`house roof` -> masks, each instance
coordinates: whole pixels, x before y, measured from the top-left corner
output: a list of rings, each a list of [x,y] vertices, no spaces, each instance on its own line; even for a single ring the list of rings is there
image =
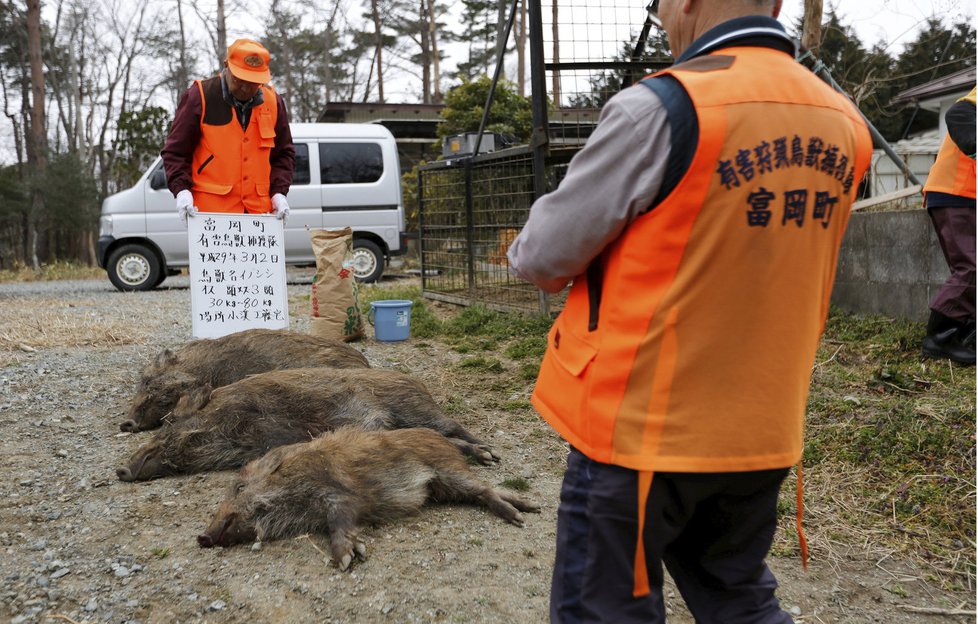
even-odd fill
[[[908,89],[897,94],[893,99],[893,103],[900,104],[916,104],[925,109],[939,110],[941,101],[958,94],[965,95],[976,85],[976,66],[970,66],[929,82]]]

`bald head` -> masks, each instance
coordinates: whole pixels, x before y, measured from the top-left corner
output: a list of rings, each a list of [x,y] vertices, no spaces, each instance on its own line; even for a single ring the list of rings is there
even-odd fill
[[[780,12],[783,0],[660,0],[659,15],[669,38],[670,48],[674,57],[678,57],[697,38],[715,26],[734,18],[757,15],[777,18]]]

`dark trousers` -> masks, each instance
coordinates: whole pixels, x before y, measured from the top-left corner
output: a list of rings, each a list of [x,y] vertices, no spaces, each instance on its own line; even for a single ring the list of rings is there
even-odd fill
[[[556,555],[550,603],[551,622],[565,624],[604,622],[619,624],[665,622],[662,563],[666,566],[697,622],[732,624],[791,624],[791,617],[781,610],[774,593],[778,583],[764,562],[776,528],[776,508],[779,489],[789,469],[736,473],[654,473],[643,534],[651,594],[634,599],[634,559],[637,540],[638,500],[636,471],[592,461],[572,448],[564,478],[558,515]]]
[[[964,322],[975,317],[975,295],[976,275],[975,271],[976,249],[976,232],[975,209],[971,207],[956,207],[932,207],[928,210],[951,274],[929,305],[931,309],[955,321]]]

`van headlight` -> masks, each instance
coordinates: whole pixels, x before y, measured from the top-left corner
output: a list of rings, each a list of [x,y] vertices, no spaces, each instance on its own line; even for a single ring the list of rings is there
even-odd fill
[[[100,217],[99,224],[99,236],[111,236],[113,228],[113,217],[110,215],[105,215]]]

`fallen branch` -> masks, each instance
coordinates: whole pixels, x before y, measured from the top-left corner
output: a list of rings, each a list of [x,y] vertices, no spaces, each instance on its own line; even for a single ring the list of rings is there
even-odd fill
[[[974,617],[976,614],[976,610],[951,609],[947,609],[928,607],[919,607],[908,605],[898,604],[897,607],[901,609],[915,613],[935,615],[955,615],[970,616]]]

